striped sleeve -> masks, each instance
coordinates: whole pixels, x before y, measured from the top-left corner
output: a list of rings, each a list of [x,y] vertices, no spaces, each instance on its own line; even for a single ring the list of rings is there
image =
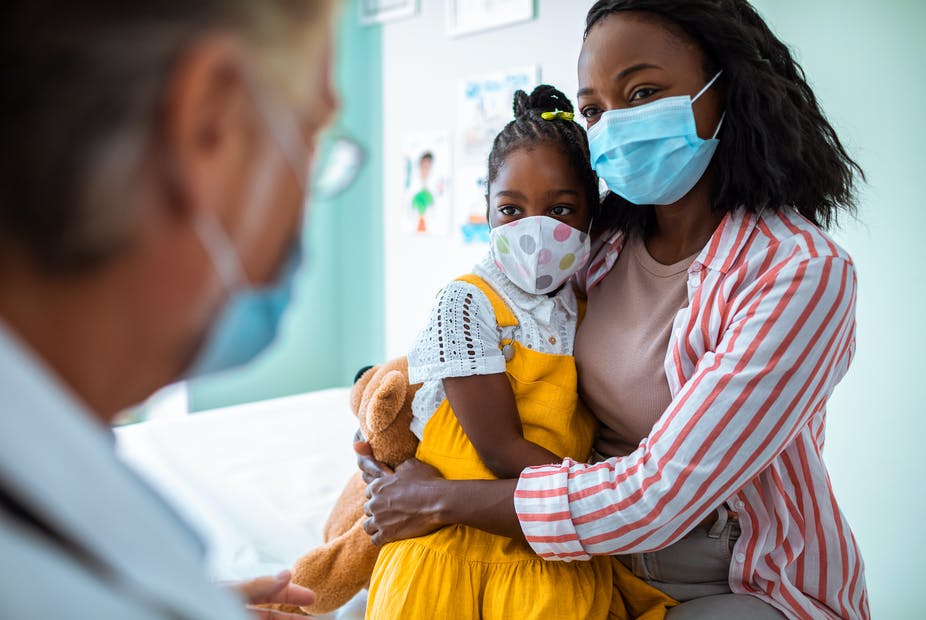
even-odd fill
[[[744,289],[706,320],[719,321],[725,326],[714,349],[704,354],[648,437],[633,454],[594,465],[578,464],[568,460],[559,465],[529,468],[522,473],[515,496],[515,506],[526,538],[539,556],[551,559],[584,559],[591,555],[653,551],[677,540],[767,467],[795,438],[823,406],[835,385],[846,372],[854,347],[855,271],[850,261],[840,256],[818,256],[796,259],[792,254],[772,265],[752,282],[738,282]]]

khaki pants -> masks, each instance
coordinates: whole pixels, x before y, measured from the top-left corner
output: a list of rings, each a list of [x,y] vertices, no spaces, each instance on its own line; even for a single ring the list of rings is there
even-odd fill
[[[667,620],[718,620],[747,618],[751,620],[779,620],[785,616],[773,607],[757,598],[746,594],[733,594],[730,588],[728,578],[733,547],[740,534],[739,522],[731,517],[725,507],[719,507],[716,521],[699,525],[677,542],[659,551],[618,556],[619,560],[639,577],[682,603],[668,611]]]

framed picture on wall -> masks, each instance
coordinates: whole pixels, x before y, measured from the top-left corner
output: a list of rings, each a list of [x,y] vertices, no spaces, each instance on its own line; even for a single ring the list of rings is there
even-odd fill
[[[437,131],[406,136],[403,151],[403,182],[402,213],[396,215],[401,218],[403,231],[414,236],[422,236],[447,235],[451,229],[451,204],[449,192],[451,168],[451,152],[449,131]]]
[[[418,4],[419,0],[360,0],[360,23],[367,25],[385,22],[412,16],[418,13]]]
[[[532,20],[535,16],[535,0],[447,0],[448,22],[448,33],[452,36],[461,36]]]

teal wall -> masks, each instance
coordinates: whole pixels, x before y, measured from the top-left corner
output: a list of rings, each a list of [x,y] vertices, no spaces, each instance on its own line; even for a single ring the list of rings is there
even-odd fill
[[[341,114],[329,134],[345,134],[358,141],[367,153],[365,163],[356,182],[342,194],[330,200],[315,199],[311,203],[305,236],[308,263],[304,279],[275,344],[251,366],[213,378],[195,380],[189,386],[190,409],[194,411],[348,384],[359,367],[382,360],[384,352],[382,201],[381,26],[360,26],[358,0],[349,0],[341,10],[335,78],[341,95]]]

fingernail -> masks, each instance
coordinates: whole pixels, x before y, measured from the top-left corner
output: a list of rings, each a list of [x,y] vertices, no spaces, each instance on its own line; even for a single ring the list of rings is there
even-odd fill
[[[289,570],[284,570],[279,573],[275,576],[276,581],[289,581],[291,577],[291,574]]]

